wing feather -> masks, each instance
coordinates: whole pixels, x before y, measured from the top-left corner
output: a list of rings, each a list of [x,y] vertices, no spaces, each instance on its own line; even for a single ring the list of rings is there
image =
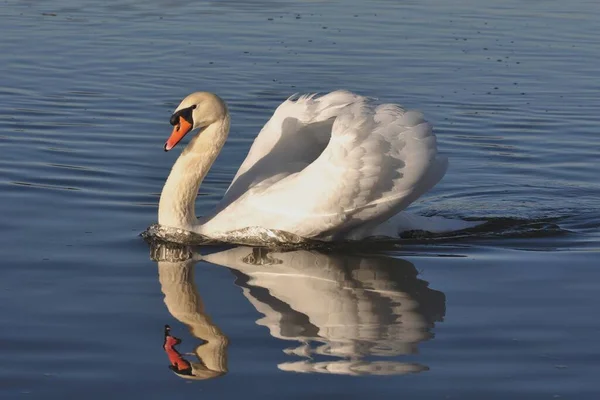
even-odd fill
[[[444,176],[448,160],[437,155],[437,142],[431,126],[419,112],[406,110],[394,104],[373,105],[369,99],[348,92],[338,91],[319,97],[313,95],[290,99],[280,105],[257,138],[228,191],[229,198],[223,208],[223,213],[230,211],[236,218],[235,224],[247,226],[255,225],[292,232],[302,236],[329,239],[342,237],[355,229],[378,225],[405,208],[437,183]]]
[[[293,95],[279,106],[254,141],[245,160],[244,160],[229,187],[221,204],[221,208],[229,204],[256,186],[269,186],[291,174],[299,172],[316,159],[326,147],[330,139],[333,120],[343,108],[355,101],[359,96],[346,91],[336,91],[317,98],[317,94]]]

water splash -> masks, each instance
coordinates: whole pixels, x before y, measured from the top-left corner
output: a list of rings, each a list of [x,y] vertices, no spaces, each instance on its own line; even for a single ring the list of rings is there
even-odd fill
[[[298,248],[316,248],[326,246],[326,242],[312,239],[308,239],[288,232],[257,227],[248,227],[243,229],[227,232],[217,237],[212,238],[199,234],[181,229],[163,226],[155,223],[140,235],[148,242],[168,242],[186,245],[207,245],[224,243],[242,245],[262,247],[275,247],[279,248],[283,247]]]
[[[288,232],[257,227],[250,227],[239,230],[228,232],[217,238],[209,238],[203,235],[181,229],[162,226],[156,223],[140,234],[148,243],[173,243],[194,246],[199,245],[232,244],[262,247],[295,249],[304,248],[337,248],[363,246],[393,247],[405,244],[472,240],[496,238],[501,239],[538,238],[555,237],[569,234],[571,231],[558,226],[566,217],[557,218],[528,219],[518,218],[488,218],[485,223],[472,228],[459,231],[443,233],[433,233],[419,230],[402,232],[398,238],[382,237],[372,237],[357,241],[326,242],[318,240],[304,238]]]

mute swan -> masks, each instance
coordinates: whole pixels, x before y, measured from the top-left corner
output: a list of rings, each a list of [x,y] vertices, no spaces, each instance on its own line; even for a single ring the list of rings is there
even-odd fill
[[[437,154],[436,138],[430,125],[418,111],[407,111],[394,104],[373,105],[369,99],[346,91],[336,91],[322,96],[308,95],[288,99],[280,105],[258,135],[223,198],[214,211],[198,220],[195,214],[195,201],[200,185],[223,146],[229,133],[230,117],[225,102],[215,94],[204,92],[191,93],[177,107],[170,120],[174,128],[164,147],[168,152],[189,132],[199,130],[176,161],[162,191],[159,204],[158,219],[159,226],[176,228],[226,242],[235,231],[250,235],[257,230],[246,228],[289,233],[305,238],[329,241],[362,239],[371,236],[397,237],[399,232],[416,229],[439,232],[469,228],[477,223],[435,217],[427,218],[400,212],[434,186],[444,175],[448,166],[447,158]]]

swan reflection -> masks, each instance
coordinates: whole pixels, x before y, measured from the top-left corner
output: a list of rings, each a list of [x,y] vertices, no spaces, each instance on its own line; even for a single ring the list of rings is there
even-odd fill
[[[174,251],[160,245],[153,253],[170,254],[187,254],[185,261],[159,261],[160,278],[167,305],[174,317],[190,326],[193,335],[209,342],[196,348],[196,354],[202,361],[201,365],[218,375],[226,372],[226,338],[194,302],[201,304],[199,294],[189,292],[195,289],[191,267],[197,259],[228,267],[237,278],[235,283],[242,289],[244,295],[263,316],[255,322],[267,328],[272,336],[290,342],[284,352],[291,357],[277,366],[285,371],[329,373],[353,375],[376,374],[396,374],[420,372],[429,369],[424,365],[398,361],[398,356],[417,353],[417,344],[432,337],[431,329],[436,321],[441,321],[445,313],[445,297],[443,293],[429,288],[427,282],[417,278],[418,273],[413,264],[405,260],[378,254],[326,253],[309,250],[277,251],[261,248],[239,247],[204,255],[185,250]],[[198,351],[212,343],[211,351]]]

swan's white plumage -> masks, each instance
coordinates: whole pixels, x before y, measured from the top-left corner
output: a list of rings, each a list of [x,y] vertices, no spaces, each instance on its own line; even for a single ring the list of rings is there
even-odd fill
[[[438,155],[436,138],[430,125],[419,112],[405,110],[394,104],[375,105],[370,99],[345,91],[337,91],[321,96],[311,95],[290,98],[279,106],[259,134],[224,197],[213,213],[201,219],[192,230],[210,237],[222,237],[227,232],[254,226],[290,232],[303,237],[330,240],[350,238],[355,239],[382,234],[396,236],[402,227],[390,229],[389,220],[434,186],[444,175],[447,168],[447,158]],[[457,221],[455,223],[429,224],[429,230],[438,231],[464,228],[472,225]]]

